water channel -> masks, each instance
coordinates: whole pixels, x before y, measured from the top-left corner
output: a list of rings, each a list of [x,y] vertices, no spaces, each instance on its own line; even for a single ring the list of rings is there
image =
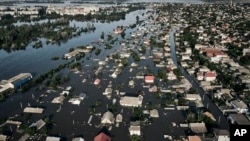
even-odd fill
[[[229,123],[217,106],[215,105],[207,95],[206,93],[196,80],[191,76],[190,75],[178,62],[177,64],[177,60],[175,46],[175,40],[174,36],[175,30],[171,32],[170,31],[170,36],[171,52],[171,56],[176,66],[180,69],[182,73],[185,77],[192,85],[193,88],[197,90],[197,91],[200,95],[202,98],[203,103],[212,113],[216,119],[216,121],[220,128],[229,130]]]

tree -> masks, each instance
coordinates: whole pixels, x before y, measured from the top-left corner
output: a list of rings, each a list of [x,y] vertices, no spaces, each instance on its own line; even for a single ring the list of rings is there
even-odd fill
[[[100,36],[101,39],[104,39],[104,32],[102,32]]]
[[[173,73],[176,75],[178,80],[180,80],[182,75],[182,74],[179,68],[177,68],[173,70]]]
[[[140,23],[139,22],[139,16],[136,16],[136,24]]]

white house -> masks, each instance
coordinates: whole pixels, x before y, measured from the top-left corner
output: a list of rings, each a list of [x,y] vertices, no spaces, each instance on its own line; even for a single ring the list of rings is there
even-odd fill
[[[156,109],[152,109],[154,110],[150,110],[150,117],[158,118],[159,116],[158,110]]]
[[[142,104],[143,96],[139,95],[138,97],[133,97],[127,96],[121,97],[120,101],[120,105],[123,106],[136,107],[140,107]]]
[[[202,81],[204,78],[204,76],[202,72],[199,72],[197,75],[197,79],[198,81]]]
[[[75,137],[77,138],[73,138],[72,141],[83,141],[85,140],[81,137]]]
[[[113,92],[112,88],[107,87],[105,90],[105,92],[103,92],[103,95],[108,95],[112,94],[112,90]]]
[[[55,97],[52,101],[52,103],[55,103],[62,104],[65,98],[63,95],[59,95],[61,96]]]
[[[212,81],[216,80],[216,72],[206,72],[205,75],[205,80],[208,81]]]
[[[82,100],[78,97],[76,98],[72,98],[68,100],[68,102],[74,105],[79,105],[80,104]]]
[[[191,60],[190,56],[188,55],[182,55],[182,58],[180,59],[185,60]]]
[[[101,123],[104,124],[114,124],[114,120],[115,121],[113,113],[112,113],[109,111],[108,111],[104,113],[102,118],[101,119]]]
[[[200,70],[198,71],[202,72],[206,72],[211,71],[206,67],[202,67],[198,69]]]
[[[187,54],[191,55],[192,53],[192,49],[190,48],[186,48],[185,54]]]
[[[188,100],[192,101],[197,100],[201,100],[201,98],[199,94],[186,94],[185,99]]]
[[[129,131],[130,135],[136,135],[140,136],[141,134],[141,132],[140,121],[134,121],[136,122],[131,122],[130,124]]]
[[[116,117],[116,122],[119,122],[117,123],[122,122],[123,118],[124,117],[120,114],[119,113]]]
[[[172,72],[169,72],[167,76],[168,80],[176,80],[177,78],[175,74],[171,71]]]
[[[59,137],[47,136],[46,139],[46,141],[60,141],[62,139]]]

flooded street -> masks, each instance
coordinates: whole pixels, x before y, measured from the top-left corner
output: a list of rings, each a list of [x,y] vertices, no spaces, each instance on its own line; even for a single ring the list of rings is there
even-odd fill
[[[86,56],[78,62],[82,64],[81,71],[75,72],[71,71],[67,68],[62,70],[61,73],[69,74],[70,80],[54,90],[47,87],[45,89],[37,91],[39,85],[32,88],[28,92],[14,94],[8,97],[6,101],[0,103],[0,119],[6,119],[12,116],[14,120],[22,119],[26,116],[30,116],[27,123],[32,123],[49,116],[52,123],[52,127],[48,134],[51,136],[62,137],[62,140],[71,140],[75,137],[82,137],[87,141],[91,141],[103,127],[108,129],[111,135],[112,140],[117,141],[126,141],[130,140],[129,128],[131,119],[134,114],[135,108],[127,107],[122,107],[119,103],[121,97],[117,91],[136,96],[139,91],[144,91],[142,107],[144,109],[149,102],[156,107],[159,113],[159,118],[153,118],[151,124],[147,126],[141,125],[142,137],[144,141],[164,141],[164,134],[178,137],[185,136],[187,128],[181,128],[172,125],[176,123],[178,124],[186,122],[184,111],[180,110],[165,110],[161,105],[162,99],[156,96],[155,93],[149,92],[149,85],[145,85],[144,75],[156,74],[160,69],[156,67],[152,59],[152,51],[150,47],[146,47],[146,53],[139,56],[143,58],[137,63],[137,67],[130,66],[134,61],[131,56],[127,60],[127,66],[123,67],[117,78],[111,77],[118,64],[116,59],[110,60],[105,65],[98,65],[99,61],[104,61],[107,57],[113,53],[129,52],[129,48],[138,50],[139,47],[133,43],[135,39],[129,36],[139,30],[139,26],[133,29],[128,28],[124,40],[117,34],[117,40],[114,44],[112,49],[104,49],[104,44],[95,46],[101,49],[101,55],[95,55],[95,53],[86,54]],[[60,57],[67,53],[69,48],[75,48],[81,45],[88,45],[99,40],[101,33],[105,31],[106,35],[111,34],[116,27],[121,25],[128,26],[136,22],[136,16],[139,15],[141,19],[147,19],[147,11],[153,9],[139,10],[127,14],[125,20],[109,23],[93,23],[96,28],[95,32],[88,33],[84,33],[79,36],[59,45],[44,44],[43,48],[37,49],[33,49],[31,43],[26,50],[13,52],[9,54],[0,50],[0,65],[0,79],[7,79],[12,76],[22,72],[31,72],[35,77],[46,72],[60,64],[63,64],[69,61],[60,59],[57,62],[50,59],[55,56]],[[52,103],[52,100],[60,95],[67,86],[72,86],[71,97],[75,97],[84,92],[86,96],[79,105],[74,105],[67,101],[70,99],[64,99],[62,104]],[[101,118],[103,114],[113,107],[113,113],[115,118],[118,114],[122,114],[123,118],[122,122],[117,125],[101,125]],[[23,113],[23,109],[28,106],[45,108],[43,114],[27,114]],[[98,77],[101,81],[99,86],[93,84],[96,78],[95,69],[101,66],[103,67],[100,77]],[[155,83],[165,88],[171,87],[173,82],[164,83],[157,79]],[[146,30],[142,32],[146,32],[156,25],[144,21]],[[103,94],[108,86],[113,91],[109,98]],[[12,127],[9,132],[15,139],[20,138],[21,134],[16,132],[13,134]],[[84,27],[86,23],[73,21],[71,24]],[[155,34],[149,32],[147,36],[139,39],[141,41]],[[134,87],[128,86],[130,80],[134,80]],[[135,78],[139,72],[143,78]],[[38,140],[45,140],[44,136]],[[125,46],[120,45],[125,42]],[[98,101],[100,105],[96,106]],[[157,33],[159,32],[156,26]]]

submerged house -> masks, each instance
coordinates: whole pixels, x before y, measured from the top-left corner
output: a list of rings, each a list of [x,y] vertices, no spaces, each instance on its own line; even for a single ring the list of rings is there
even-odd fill
[[[144,80],[145,78],[145,83],[154,83],[154,76],[145,76],[145,77]]]
[[[94,141],[111,141],[111,139],[108,135],[103,132],[100,133],[94,137]]]
[[[115,119],[113,113],[109,111],[108,111],[104,113],[102,118],[101,119],[101,123],[104,124],[114,124]]]
[[[122,106],[135,107],[140,107],[142,104],[143,96],[139,95],[138,97],[127,96],[121,97],[120,101],[120,105]]]
[[[130,123],[129,131],[130,135],[139,135],[140,137],[141,133],[140,121],[135,121]]]

